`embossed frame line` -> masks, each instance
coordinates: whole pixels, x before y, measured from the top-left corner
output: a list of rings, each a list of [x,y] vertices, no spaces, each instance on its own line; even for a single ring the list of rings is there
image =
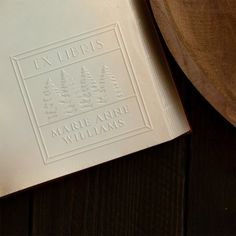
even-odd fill
[[[100,142],[97,142],[101,145],[95,145],[98,143],[94,143],[88,146],[94,146],[97,148],[128,138],[147,132],[151,131],[153,129],[152,126],[151,121],[148,115],[144,101],[137,81],[135,75],[132,64],[125,45],[119,24],[118,23],[97,29],[102,32],[106,32],[110,30],[114,30],[118,42],[120,46],[120,50],[123,57],[124,62],[132,84],[133,89],[135,92],[135,97],[139,106],[140,112],[143,118],[144,124],[144,128],[140,128],[131,131]],[[82,152],[90,150],[87,146],[73,150],[53,157],[49,157],[47,150],[46,144],[44,143],[44,139],[40,130],[33,107],[30,100],[30,97],[24,84],[24,80],[23,75],[20,68],[19,59],[23,58],[27,54],[29,58],[29,54],[36,55],[35,52],[38,49],[24,53],[20,54],[19,58],[15,56],[10,58],[11,59],[15,72],[22,94],[27,110],[30,119],[39,147],[41,153],[45,164],[48,164],[59,160],[77,155]],[[79,39],[80,35],[70,39],[55,43],[59,44],[75,38]],[[50,50],[49,46],[39,48],[40,52],[46,48]],[[86,33],[94,36],[96,30]],[[82,39],[86,38],[86,34],[84,32]],[[70,154],[66,157],[60,157],[65,154]],[[75,150],[76,150],[76,153],[72,154]],[[49,44],[53,46],[55,44]],[[64,44],[60,45],[64,47]]]

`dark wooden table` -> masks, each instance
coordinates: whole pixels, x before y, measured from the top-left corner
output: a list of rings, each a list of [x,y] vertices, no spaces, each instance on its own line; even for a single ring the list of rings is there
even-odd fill
[[[166,49],[167,56],[173,75],[175,79],[193,130],[192,134],[187,135],[165,144],[107,163],[25,191],[0,200],[0,236],[23,235],[53,235],[58,236],[62,235],[91,236],[175,236],[179,235],[196,236],[232,236],[236,235],[236,130],[217,113],[192,86]]]

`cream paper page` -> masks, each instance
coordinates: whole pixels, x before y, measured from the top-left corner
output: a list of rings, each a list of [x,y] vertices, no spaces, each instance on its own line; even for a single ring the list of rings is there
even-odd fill
[[[165,107],[172,107],[171,115],[166,114],[168,109],[163,108],[163,96],[167,92],[161,90],[165,87],[162,76],[171,82],[170,76],[166,76],[166,66],[162,63],[153,64],[150,59],[151,55],[145,45],[145,37],[136,12],[136,8],[130,1],[106,0],[93,1],[87,0],[13,0],[15,1],[0,1],[0,22],[1,34],[0,57],[0,112],[0,197],[49,180],[110,160],[117,158],[142,149],[167,141],[190,130],[179,102]],[[174,88],[171,86],[171,100],[179,101]],[[168,119],[172,119],[172,124],[182,128],[174,132]],[[173,122],[173,117],[182,117]],[[164,60],[160,54],[158,60]]]

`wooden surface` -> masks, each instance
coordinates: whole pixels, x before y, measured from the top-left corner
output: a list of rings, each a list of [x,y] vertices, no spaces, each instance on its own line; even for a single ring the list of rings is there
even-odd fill
[[[109,236],[177,236],[181,235],[194,236],[236,236],[236,129],[222,118],[199,94],[188,81],[171,56],[167,54],[173,75],[177,83],[193,130],[192,134],[182,137],[170,142],[78,173],[5,198],[0,200],[0,236],[23,235],[43,235]]]
[[[227,119],[236,127],[236,0],[150,0],[156,19],[170,50],[181,67],[188,77],[196,87],[211,104]]]

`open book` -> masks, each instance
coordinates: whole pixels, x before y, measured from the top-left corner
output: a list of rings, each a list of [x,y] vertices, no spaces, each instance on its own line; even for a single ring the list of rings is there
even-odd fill
[[[163,57],[159,43],[155,35],[144,0],[97,0],[42,0],[38,1],[26,0],[17,1],[0,1],[0,23],[1,33],[0,56],[0,167],[0,197],[49,180],[69,174],[167,141],[189,131],[188,123]]]

